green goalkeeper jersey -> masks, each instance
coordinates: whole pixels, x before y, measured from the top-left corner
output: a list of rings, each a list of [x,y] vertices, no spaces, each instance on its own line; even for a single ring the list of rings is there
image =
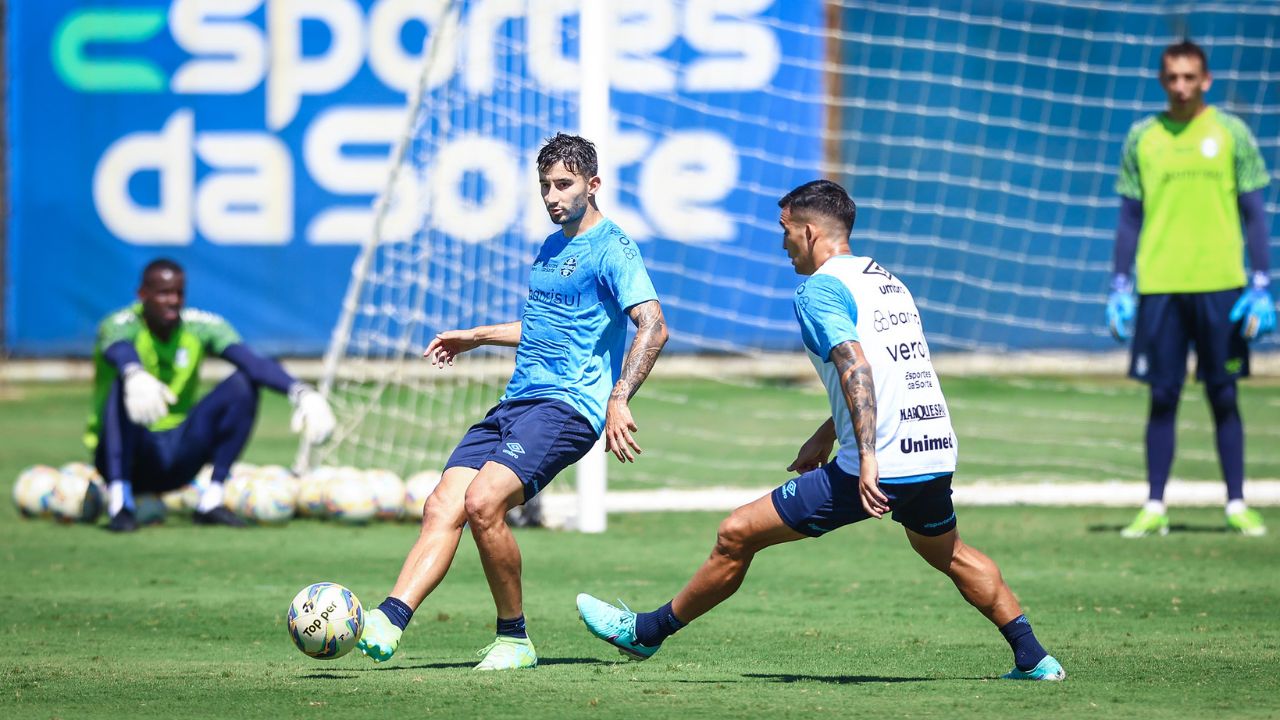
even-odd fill
[[[94,353],[95,370],[93,404],[84,443],[92,450],[96,447],[104,405],[111,386],[118,376],[117,368],[103,357],[105,349],[118,341],[130,341],[134,345],[144,369],[166,384],[178,399],[167,415],[149,427],[154,431],[169,430],[181,424],[197,400],[200,364],[208,353],[220,355],[228,346],[240,342],[240,338],[231,325],[218,315],[192,308],[182,309],[180,322],[166,342],[153,335],[145,323],[140,302],[108,315],[99,325]]]
[[[1237,196],[1266,187],[1269,178],[1255,139],[1240,118],[1210,106],[1186,124],[1174,121],[1161,114],[1143,119],[1132,126],[1124,144],[1122,164],[1116,187],[1118,194],[1143,202],[1144,215],[1136,259],[1137,290],[1140,294],[1215,292],[1245,286],[1243,238]]]

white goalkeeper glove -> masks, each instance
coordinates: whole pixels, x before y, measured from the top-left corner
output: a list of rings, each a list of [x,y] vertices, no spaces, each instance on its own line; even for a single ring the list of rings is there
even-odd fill
[[[298,382],[289,390],[289,398],[295,409],[291,422],[292,432],[301,433],[310,445],[321,445],[327,441],[335,428],[336,421],[327,401],[316,389],[304,383]]]
[[[140,364],[131,363],[122,370],[124,381],[124,401],[128,417],[132,422],[144,426],[149,426],[169,413],[169,406],[178,400],[167,385],[145,370]]]

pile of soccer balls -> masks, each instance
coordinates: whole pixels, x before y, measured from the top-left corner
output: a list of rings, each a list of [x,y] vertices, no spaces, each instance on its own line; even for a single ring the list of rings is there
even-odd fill
[[[72,462],[57,468],[46,465],[37,465],[26,469],[18,476],[13,489],[13,499],[19,511],[23,516],[35,518],[52,518],[64,523],[85,522],[95,522],[104,510],[106,494],[102,481],[95,469],[86,463]]]
[[[420,519],[426,499],[439,483],[439,473],[432,471],[417,472],[405,481],[389,470],[363,470],[353,467],[321,467],[300,477],[280,465],[235,464],[224,486],[224,503],[237,514],[259,525],[285,524],[295,516],[331,520],[347,524],[362,524],[377,520]],[[23,470],[14,485],[13,498],[20,513],[28,518],[52,518],[64,523],[95,522],[104,512],[107,494],[105,484],[93,466],[75,461],[58,468],[41,464]],[[188,486],[159,496],[135,495],[139,521],[145,524],[162,521],[167,513],[189,513],[194,510],[202,492],[210,482],[211,469],[206,467]]]

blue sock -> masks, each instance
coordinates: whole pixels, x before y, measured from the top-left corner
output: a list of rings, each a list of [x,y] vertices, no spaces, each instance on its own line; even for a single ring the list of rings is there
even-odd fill
[[[413,615],[414,611],[406,604],[396,598],[388,596],[378,607],[394,625],[403,631],[407,626]]]
[[[1034,668],[1048,653],[1037,640],[1029,622],[1023,614],[998,629],[1013,649],[1016,668],[1023,671],[1028,671]]]
[[[676,617],[672,609],[672,602],[668,602],[660,608],[652,612],[636,614],[636,638],[643,645],[649,647],[655,647],[663,642],[667,638],[686,625]]]
[[[519,638],[527,638],[525,617],[521,614],[519,617],[512,619],[497,618],[497,635]]]

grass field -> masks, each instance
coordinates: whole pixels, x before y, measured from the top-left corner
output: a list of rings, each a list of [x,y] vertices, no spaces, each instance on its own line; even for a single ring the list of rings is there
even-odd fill
[[[572,606],[581,590],[647,610],[669,599],[706,555],[720,516],[705,513],[616,515],[604,537],[521,529],[528,618],[543,665],[534,671],[496,675],[471,673],[475,652],[492,638],[493,608],[474,548],[466,536],[449,578],[418,613],[395,660],[379,667],[359,656],[321,663],[294,650],[284,626],[284,610],[298,588],[322,578],[347,584],[371,607],[384,595],[415,532],[408,524],[350,528],[310,521],[247,531],[195,528],[182,517],[124,538],[90,527],[21,520],[8,502],[0,512],[0,590],[6,651],[0,655],[0,718],[151,717],[645,717],[1276,717],[1280,717],[1275,668],[1280,660],[1280,624],[1276,620],[1280,534],[1253,539],[1226,535],[1218,508],[1180,510],[1178,531],[1165,538],[1124,542],[1114,531],[1132,511],[1082,508],[961,508],[960,532],[998,561],[1045,644],[1066,666],[1070,679],[1059,685],[994,681],[1012,662],[1001,636],[961,600],[948,581],[915,558],[892,522],[871,523],[764,552],[738,595],[682,632],[648,663],[627,663],[585,631]],[[1141,395],[1129,385],[1072,380],[962,380],[947,383],[969,468],[1000,477],[1014,437],[1038,421],[1075,444],[1050,444],[1030,462],[1046,461],[1063,480],[1092,479],[1088,468],[1073,473],[1070,460],[1139,473]],[[74,460],[86,397],[83,387],[26,385],[0,388],[0,474],[7,484],[25,464]],[[1274,440],[1280,388],[1258,382],[1244,393],[1252,476],[1280,477]],[[1189,397],[1185,413],[1180,476],[1215,481],[1206,412],[1200,399]],[[287,461],[293,450],[284,401],[269,397],[247,458],[256,462]],[[731,402],[711,390],[673,383],[651,388],[704,403]],[[661,419],[653,418],[645,462],[662,463]],[[722,407],[728,417],[749,417],[745,405]]]

